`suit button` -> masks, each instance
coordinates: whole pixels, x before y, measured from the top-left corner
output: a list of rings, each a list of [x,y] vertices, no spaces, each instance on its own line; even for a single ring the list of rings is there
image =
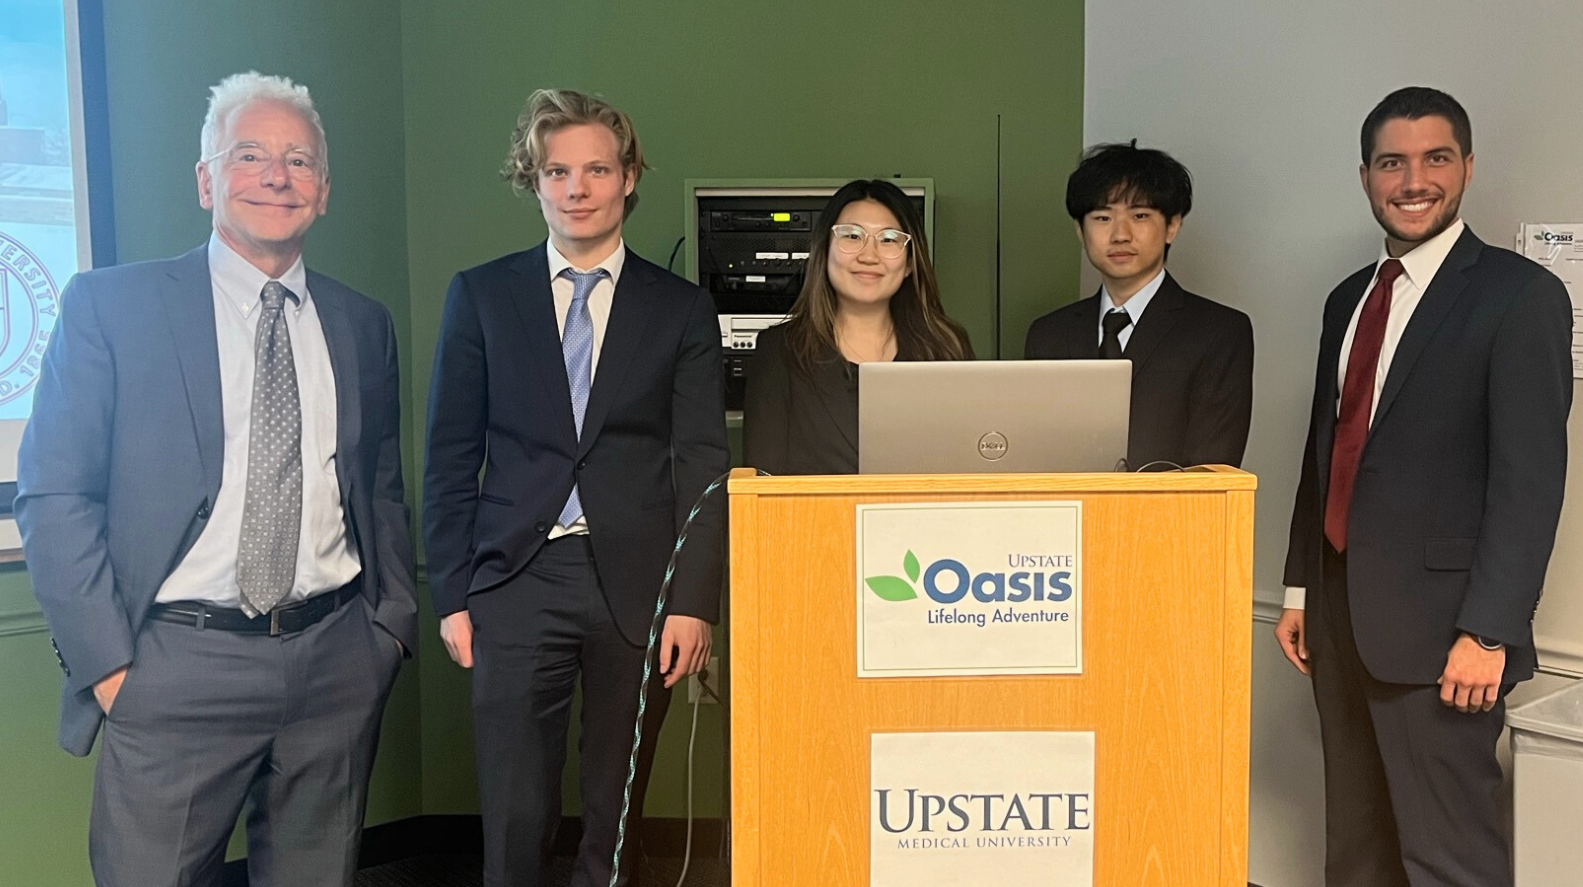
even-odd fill
[[[206,499],[200,506],[197,512],[198,519],[203,520],[207,520],[210,516],[210,508]]]
[[[539,521],[534,524],[534,529],[536,533],[545,533],[548,528],[546,522],[542,521]]]
[[[576,466],[578,470],[582,470],[586,468],[587,464],[587,460],[583,459],[578,462]]]

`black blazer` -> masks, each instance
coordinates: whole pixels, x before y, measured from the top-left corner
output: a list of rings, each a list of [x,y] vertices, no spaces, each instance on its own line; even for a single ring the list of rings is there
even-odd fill
[[[730,464],[724,421],[722,361],[715,308],[707,293],[628,251],[615,291],[580,439],[576,435],[544,244],[456,274],[446,299],[430,390],[423,515],[431,589],[437,615],[465,610],[467,596],[497,587],[519,573],[545,541],[576,481],[588,524],[599,578],[616,624],[629,642],[643,642],[676,535],[698,495]],[[672,584],[669,612],[717,621],[721,578],[721,495],[717,493],[695,524]]]
[[[16,514],[34,590],[51,629],[64,675],[59,742],[71,754],[88,755],[103,717],[92,691],[94,683],[134,660],[135,640],[159,588],[203,532],[220,488],[224,438],[220,364],[206,245],[180,257],[82,272],[74,277],[61,297],[61,317],[45,352],[34,407],[19,448]],[[328,348],[336,392],[336,471],[344,510],[362,567],[362,591],[374,611],[374,622],[411,652],[417,649],[417,604],[409,522],[402,479],[400,389],[394,325],[385,306],[309,269],[307,279]]]
[[[1376,679],[1391,683],[1434,684],[1460,631],[1507,643],[1506,682],[1531,678],[1535,664],[1531,625],[1559,520],[1566,470],[1566,422],[1572,398],[1571,305],[1563,284],[1544,268],[1507,250],[1486,245],[1467,229],[1457,241],[1414,312],[1394,354],[1360,462],[1350,509],[1346,569],[1352,623],[1361,660]],[[1309,602],[1322,593],[1323,520],[1338,402],[1337,371],[1344,332],[1375,271],[1371,264],[1344,280],[1326,300],[1310,426],[1292,522],[1284,582],[1306,588]]]
[[[836,353],[820,364],[812,379],[792,370],[785,349],[785,328],[782,324],[759,333],[748,371],[743,424],[745,464],[776,475],[855,474],[858,469],[858,397],[856,367]]]
[[[1158,460],[1185,466],[1207,464],[1241,465],[1251,422],[1254,343],[1250,320],[1244,313],[1184,291],[1168,272],[1129,339],[1124,355],[1133,362],[1127,463],[1135,470]],[[1026,336],[1025,357],[1029,359],[1093,359],[1098,357],[1100,292],[1034,320]]]

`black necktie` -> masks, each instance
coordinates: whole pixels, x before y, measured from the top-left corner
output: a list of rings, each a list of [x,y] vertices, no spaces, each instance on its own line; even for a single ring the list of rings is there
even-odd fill
[[[1099,351],[1099,357],[1103,359],[1121,359],[1123,355],[1123,349],[1120,339],[1120,333],[1131,324],[1130,316],[1124,309],[1116,308],[1105,315],[1102,321],[1103,335]]]

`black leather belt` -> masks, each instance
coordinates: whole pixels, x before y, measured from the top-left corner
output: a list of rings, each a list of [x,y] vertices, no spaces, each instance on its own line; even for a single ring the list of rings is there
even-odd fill
[[[277,636],[307,629],[355,598],[361,591],[360,576],[335,591],[320,594],[300,602],[274,608],[270,613],[250,618],[240,609],[216,607],[194,602],[180,602],[168,604],[155,604],[148,610],[148,618],[197,628]]]

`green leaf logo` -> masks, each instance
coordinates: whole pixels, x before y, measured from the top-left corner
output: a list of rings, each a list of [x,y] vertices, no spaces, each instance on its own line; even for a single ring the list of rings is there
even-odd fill
[[[888,602],[899,602],[915,599],[919,596],[912,583],[917,582],[920,574],[920,567],[918,559],[912,551],[908,550],[905,554],[903,566],[907,579],[895,576],[866,577],[865,582],[875,595]]]
[[[881,599],[891,602],[899,602],[917,598],[917,593],[909,582],[899,577],[891,576],[878,576],[868,577],[865,581],[869,588]]]

